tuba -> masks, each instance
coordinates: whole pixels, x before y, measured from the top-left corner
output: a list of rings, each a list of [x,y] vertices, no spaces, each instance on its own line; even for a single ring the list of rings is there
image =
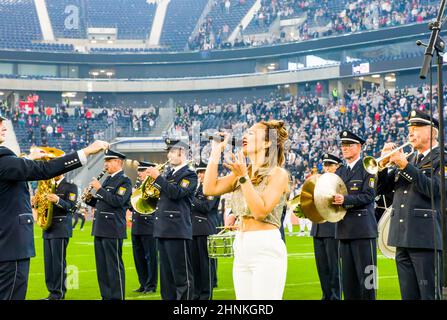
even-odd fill
[[[35,206],[37,213],[37,224],[41,227],[43,231],[47,230],[51,225],[52,221],[53,211],[53,203],[47,199],[47,194],[55,193],[56,187],[56,182],[54,178],[47,180],[42,180],[38,181],[38,185],[37,190],[34,196],[34,200]],[[41,161],[46,161],[63,156],[65,153],[61,150],[55,148],[47,147],[35,147],[34,149],[40,150],[48,154],[43,158],[39,160],[43,160]]]
[[[145,215],[149,215],[153,213],[156,209],[157,204],[160,196],[160,190],[156,187],[154,185],[155,180],[149,176],[148,176],[136,190],[132,193],[131,198],[131,204],[134,210],[139,213]],[[164,172],[163,171],[170,161],[165,162],[165,163],[155,166],[160,172]]]

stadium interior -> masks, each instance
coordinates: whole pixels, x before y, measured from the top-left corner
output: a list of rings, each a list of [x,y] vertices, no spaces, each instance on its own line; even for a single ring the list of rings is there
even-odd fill
[[[408,132],[405,122],[411,109],[429,110],[429,82],[418,78],[425,48],[416,45],[417,40],[427,41],[430,31],[426,25],[437,15],[437,1],[427,0],[320,0],[113,0],[113,6],[109,0],[0,0],[0,114],[10,119],[6,144],[18,154],[28,154],[32,146],[52,146],[68,153],[84,147],[98,139],[116,143],[113,148],[134,160],[161,163],[166,159],[165,138],[188,140],[191,145],[191,157],[196,164],[209,156],[210,148],[206,135],[200,133],[230,130],[239,138],[249,126],[261,120],[285,119],[289,132],[286,165],[295,186],[301,185],[313,169],[322,171],[321,157],[324,152],[339,153],[337,138],[339,131],[348,126],[367,139],[363,152],[377,157],[386,142],[405,143]],[[289,274],[284,299],[320,299],[316,272],[312,271],[300,279],[295,270],[314,269],[310,240],[297,236],[299,228],[296,224],[288,236]],[[380,278],[381,292],[378,299],[399,299],[396,271],[392,262],[382,257],[378,262],[384,268]],[[66,175],[82,191],[103,167],[102,155],[89,159],[89,164]],[[82,268],[94,269],[93,249],[85,244],[91,238],[76,230],[68,264],[83,264],[73,248],[79,246],[90,263]],[[42,256],[32,261],[28,299],[38,299],[43,293]],[[225,260],[219,270],[222,281],[216,290],[215,299],[234,299],[230,267]],[[79,290],[68,290],[67,299],[100,299],[92,271],[87,295]],[[140,296],[130,291],[137,278],[130,272],[127,299],[160,299],[160,294]],[[131,248],[128,242],[124,247],[126,270],[132,270]],[[134,183],[136,176],[135,167],[129,165],[125,171]],[[307,282],[313,289],[304,289]]]

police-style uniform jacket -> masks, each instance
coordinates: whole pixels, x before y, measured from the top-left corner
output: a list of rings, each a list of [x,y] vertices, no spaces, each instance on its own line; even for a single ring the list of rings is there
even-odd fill
[[[334,238],[335,236],[335,231],[336,223],[326,222],[322,223],[312,223],[312,227],[311,230],[310,235],[317,238]]]
[[[116,238],[123,239],[127,238],[126,227],[126,211],[129,206],[129,202],[132,191],[132,187],[131,180],[125,175],[123,171],[120,171],[113,176],[107,177],[102,186],[87,204],[95,207],[95,211],[92,232],[93,236],[108,238]]]
[[[442,249],[440,198],[440,148],[436,147],[422,159],[420,163],[416,165],[415,162],[416,155],[410,156],[408,165],[402,170],[395,169],[389,170],[382,170],[378,176],[378,189],[381,193],[390,192],[394,192],[394,196],[392,208],[388,241],[388,245],[398,247],[428,249],[434,249],[435,245],[434,238],[436,238],[436,246],[438,250]],[[435,211],[432,210],[431,201],[431,159],[433,159],[433,188]],[[433,216],[435,214],[435,231],[434,233]]]
[[[378,234],[374,208],[375,190],[375,176],[368,173],[363,166],[362,158],[361,157],[350,171],[348,166],[341,166],[337,172],[346,185],[349,194],[344,197],[343,207],[347,209],[346,214],[343,219],[336,223],[335,239],[341,239],[345,240],[352,239],[361,239],[376,238]]]
[[[161,175],[154,181],[154,185],[161,190],[157,208],[154,226],[154,237],[163,238],[192,239],[191,210],[191,206],[197,185],[197,174],[186,165],[170,175],[169,173],[165,178]]]
[[[203,193],[203,186],[201,183],[197,189],[197,190],[193,199],[191,210],[192,220],[192,228],[193,236],[202,236],[214,234],[217,232],[216,225],[220,197],[210,196],[205,196]]]
[[[81,162],[76,152],[48,161],[34,161],[18,157],[8,148],[0,146],[0,254],[0,262],[17,260],[29,258],[35,256],[33,225],[33,218],[30,199],[30,194],[28,185],[26,181],[44,180],[49,179],[82,166]]]
[[[143,215],[139,213],[134,210],[132,210],[132,227],[131,234],[134,235],[153,235],[154,229],[154,225],[155,217],[154,213],[152,214]]]
[[[53,203],[53,217],[52,222],[49,228],[43,232],[43,238],[46,239],[69,238],[72,237],[72,217],[71,210],[76,204],[77,195],[78,191],[77,186],[67,181],[65,177],[56,188],[55,192],[59,199],[58,203]]]

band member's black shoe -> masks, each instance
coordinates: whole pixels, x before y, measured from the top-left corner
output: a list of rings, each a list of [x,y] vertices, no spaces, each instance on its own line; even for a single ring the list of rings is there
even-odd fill
[[[140,293],[145,291],[144,288],[140,287],[140,288],[133,290],[133,292],[139,292]]]

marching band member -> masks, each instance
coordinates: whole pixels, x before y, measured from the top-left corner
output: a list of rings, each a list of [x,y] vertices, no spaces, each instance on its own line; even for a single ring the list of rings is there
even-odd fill
[[[211,260],[208,256],[208,251],[207,240],[208,236],[216,233],[217,212],[220,200],[220,197],[210,196],[203,195],[203,182],[206,166],[202,161],[196,169],[199,181],[199,184],[194,196],[191,209],[193,240],[191,244],[192,261],[192,265],[194,281],[194,289],[193,300],[211,300],[212,298],[214,272],[216,271],[212,265]]]
[[[75,229],[79,219],[81,220],[80,229],[82,232],[84,227],[84,226],[88,212],[88,210],[87,206],[83,203],[80,207],[78,211],[74,213],[74,222],[72,227],[73,231]]]
[[[144,294],[148,293],[152,293],[156,291],[158,278],[158,261],[156,240],[153,236],[155,218],[153,214],[140,214],[134,209],[132,209],[132,231],[131,229],[133,253],[135,265],[140,285],[140,287],[133,292],[140,292]],[[138,176],[141,184],[147,177],[147,169],[156,165],[148,162],[139,161]]]
[[[66,288],[66,250],[68,245],[69,239],[72,235],[72,218],[71,209],[75,206],[76,202],[78,189],[76,185],[68,182],[63,175],[55,177],[56,183],[56,194],[48,194],[48,200],[54,203],[53,212],[53,218],[50,226],[47,230],[43,231],[44,247],[44,260],[46,285],[50,295],[44,300],[61,300],[65,298]]]
[[[396,262],[401,295],[403,300],[432,300],[441,298],[441,260],[442,240],[440,192],[440,152],[444,152],[437,143],[439,123],[436,119],[430,120],[430,116],[418,110],[410,112],[409,123],[409,140],[417,154],[412,155],[409,159],[400,150],[381,162],[383,168],[389,163],[394,165],[395,169],[385,169],[379,172],[378,179],[378,188],[380,193],[394,193],[388,241],[388,245],[396,247]],[[394,143],[386,143],[382,151],[383,156],[395,148]],[[430,134],[434,135],[432,149],[430,149]],[[431,197],[434,197],[434,208],[432,208]],[[433,165],[433,176],[431,176],[431,169]],[[433,191],[430,190],[433,183]]]
[[[172,167],[170,171],[166,172],[166,176],[162,176],[157,168],[153,167],[148,169],[148,173],[154,180],[154,186],[160,190],[160,194],[154,224],[154,236],[158,242],[160,265],[160,287],[162,300],[188,300],[192,299],[194,285],[192,273],[190,243],[192,239],[191,210],[191,204],[197,185],[197,174],[189,168],[187,160],[188,145],[178,140],[166,139],[168,154],[167,156]]]
[[[321,224],[314,223],[312,224],[311,235],[313,238],[315,259],[323,295],[321,300],[340,300],[341,298],[338,262],[338,257],[339,247],[338,240],[335,239],[335,230],[336,224],[330,222],[320,223]],[[341,159],[332,154],[324,154],[322,158],[324,172],[336,173],[342,163]]]
[[[243,138],[242,151],[236,155],[230,154],[232,159],[226,159],[224,166],[231,170],[231,173],[218,179],[218,164],[222,153],[227,145],[229,138],[229,134],[221,134],[225,137],[223,142],[213,141],[211,154],[205,175],[203,190],[205,195],[211,196],[217,196],[233,191],[232,204],[233,213],[228,220],[234,220],[236,216],[240,220],[239,229],[234,244],[233,281],[237,299],[282,299],[286,279],[287,263],[287,252],[279,230],[281,223],[281,216],[287,199],[289,175],[283,167],[285,161],[284,148],[288,135],[283,121],[260,121],[247,130]],[[251,164],[247,167],[245,156],[250,158]]]
[[[80,167],[87,162],[87,157],[108,148],[110,144],[98,140],[81,150],[50,161],[33,161],[45,157],[46,153],[31,153],[28,159],[17,157],[8,147],[0,146],[0,190],[4,190],[0,194],[0,251],[0,300],[21,300],[25,299],[27,289],[30,263],[30,258],[35,256],[33,220],[29,191],[27,181],[46,180],[57,176]],[[0,144],[5,142],[6,133],[5,118],[0,115]]]
[[[376,241],[378,233],[374,210],[375,188],[375,177],[365,170],[360,153],[365,140],[353,133],[345,130],[340,133],[342,155],[347,164],[339,169],[337,173],[345,183],[348,190],[348,195],[335,194],[333,204],[343,206],[347,211],[345,217],[336,224],[335,238],[339,241],[339,258],[341,265],[342,290],[345,299],[376,300],[377,275],[376,268],[377,264]]]
[[[122,251],[123,239],[127,239],[126,224],[126,211],[129,206],[129,202],[132,189],[131,180],[123,173],[123,163],[127,156],[115,151],[106,150],[104,160],[104,168],[110,176],[106,178],[102,184],[95,178],[90,184],[96,191],[95,195],[86,201],[86,204],[95,208],[92,231],[92,236],[94,236],[94,242],[97,276],[101,294],[103,300],[125,300],[125,271],[122,256]]]

